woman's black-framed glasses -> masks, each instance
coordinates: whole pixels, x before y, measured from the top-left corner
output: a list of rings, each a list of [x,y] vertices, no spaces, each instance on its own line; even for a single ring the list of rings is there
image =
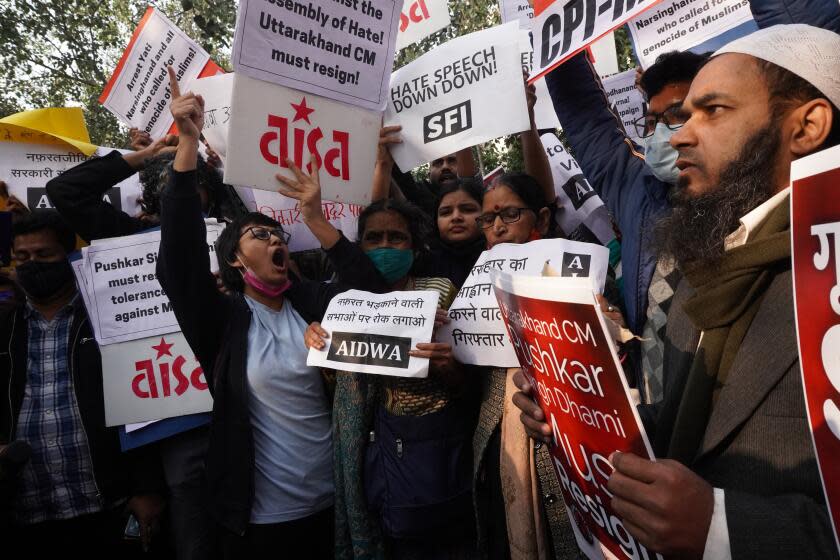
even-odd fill
[[[250,232],[254,238],[263,241],[268,241],[272,234],[285,244],[288,245],[291,236],[280,227],[273,228],[254,226],[252,226],[247,228],[240,236],[240,238],[247,233]]]
[[[497,212],[484,213],[476,218],[477,224],[483,229],[488,229],[494,225],[497,217],[500,217],[503,223],[508,224],[520,221],[522,212],[528,210],[533,211],[533,209],[525,207],[511,207],[509,208],[505,208]]]
[[[633,125],[639,137],[646,138],[652,136],[655,131],[657,124],[661,122],[666,125],[669,130],[674,131],[678,130],[687,121],[681,110],[681,104],[674,104],[669,107],[662,113],[649,113],[633,121]]]

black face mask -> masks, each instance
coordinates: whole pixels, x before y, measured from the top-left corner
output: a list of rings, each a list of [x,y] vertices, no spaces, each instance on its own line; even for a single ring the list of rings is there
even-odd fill
[[[17,281],[28,297],[36,301],[49,301],[70,283],[74,280],[72,268],[68,260],[63,259],[59,262],[28,261],[16,267]]]

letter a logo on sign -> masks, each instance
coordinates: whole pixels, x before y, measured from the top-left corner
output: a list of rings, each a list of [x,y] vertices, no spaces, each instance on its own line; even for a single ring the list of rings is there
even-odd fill
[[[567,181],[562,187],[574,206],[575,210],[579,210],[585,203],[588,200],[597,194],[582,174],[577,174]]]
[[[561,273],[561,277],[589,277],[590,271],[591,255],[585,254],[575,254],[567,252],[563,254],[562,268]]]

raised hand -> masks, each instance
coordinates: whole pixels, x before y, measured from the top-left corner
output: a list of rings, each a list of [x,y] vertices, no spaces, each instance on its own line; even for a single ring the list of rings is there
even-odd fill
[[[197,143],[204,125],[204,101],[202,96],[188,92],[182,96],[174,69],[170,65],[167,69],[169,75],[170,87],[172,98],[170,109],[182,140],[187,139],[194,139]]]
[[[275,176],[282,185],[278,190],[283,195],[297,200],[303,217],[305,221],[320,220],[323,216],[321,204],[321,191],[318,167],[314,161],[311,164],[312,174],[307,174],[294,164],[291,160],[287,159],[286,164],[295,176],[294,180],[279,174]]]

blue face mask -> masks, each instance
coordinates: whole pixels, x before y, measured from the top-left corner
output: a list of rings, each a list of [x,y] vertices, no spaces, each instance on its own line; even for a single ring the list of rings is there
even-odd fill
[[[644,139],[645,147],[645,156],[646,162],[655,176],[660,180],[669,184],[676,184],[680,170],[674,165],[678,157],[678,153],[670,144],[670,139],[677,130],[671,130],[663,123],[657,123],[654,133],[651,137]]]
[[[387,282],[391,284],[407,275],[412,266],[414,256],[412,251],[407,249],[399,249],[387,247],[374,249],[366,252],[366,254],[371,260]]]

